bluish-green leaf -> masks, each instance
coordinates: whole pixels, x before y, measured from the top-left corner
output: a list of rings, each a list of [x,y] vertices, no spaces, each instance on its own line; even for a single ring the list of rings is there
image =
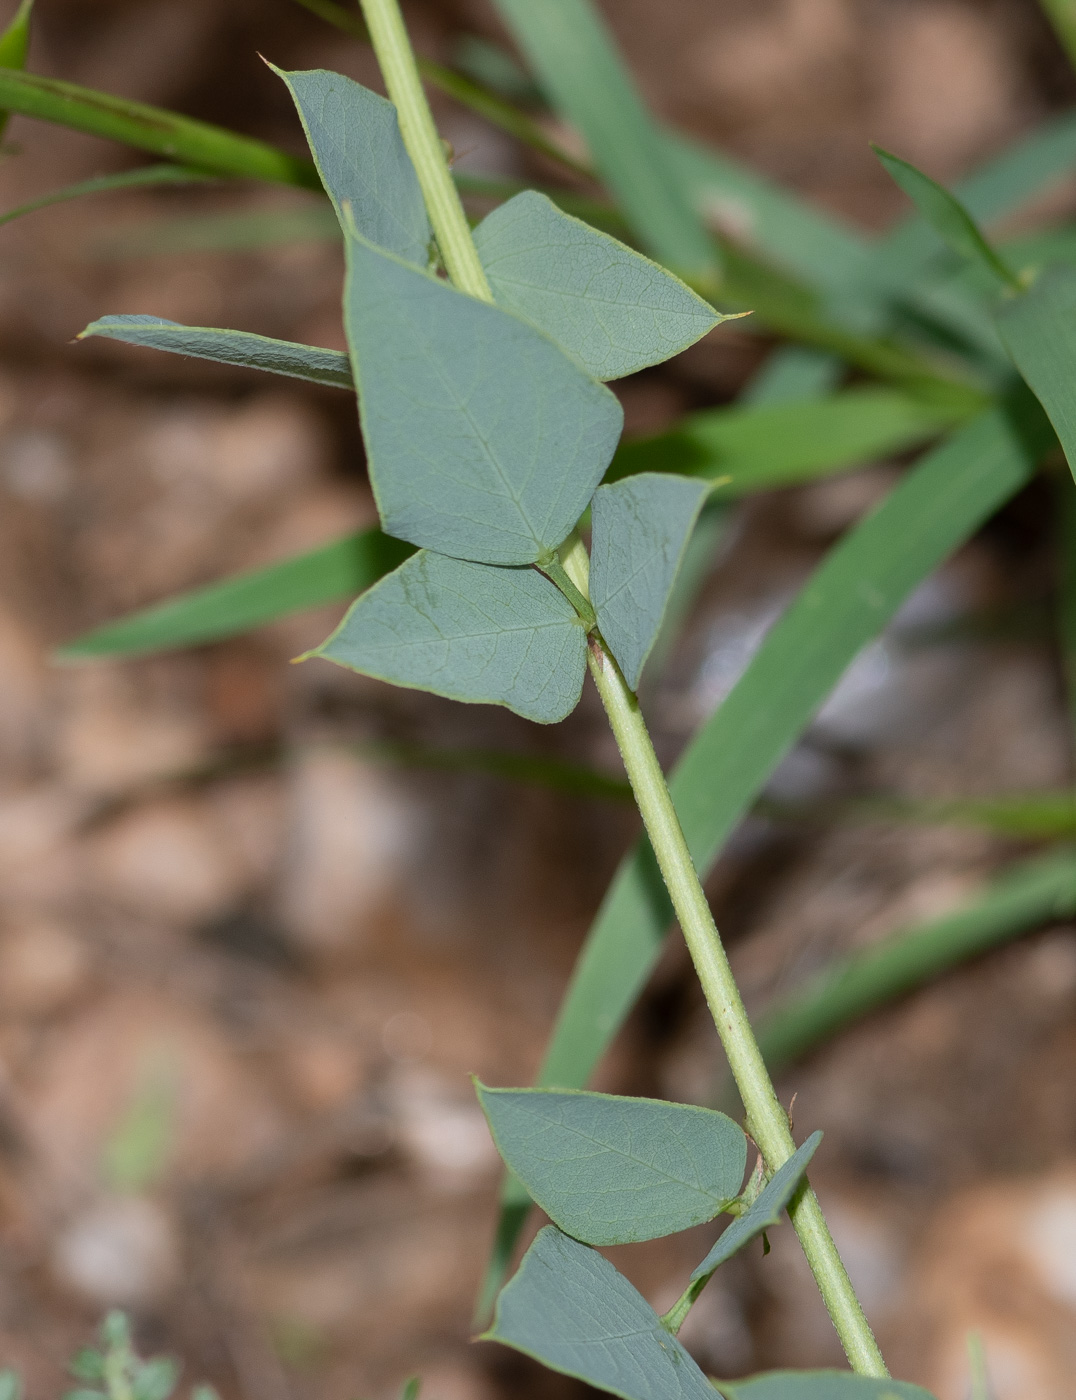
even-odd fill
[[[558,1372],[578,1378],[626,1400],[714,1400],[714,1390],[683,1345],[663,1327],[658,1316],[636,1289],[600,1254],[549,1225],[540,1231],[512,1280],[501,1293],[492,1326],[482,1339],[501,1342],[533,1357]]]
[[[778,1371],[730,1382],[715,1381],[716,1388],[726,1400],[935,1400],[931,1393],[916,1385],[887,1378],[877,1379],[856,1375],[846,1371]]]
[[[200,644],[234,635],[295,612],[355,596],[408,558],[413,548],[374,529],[355,534],[276,564],[244,573],[178,596],[98,628],[59,648],[55,659],[69,662],[140,654]]]
[[[343,353],[234,330],[188,326],[148,315],[103,316],[85,328],[78,338],[105,337],[126,343],[237,366],[262,370],[327,386],[354,389],[349,357]]]
[[[612,393],[587,375],[543,334],[512,313],[467,296],[437,278],[384,253],[354,233],[349,237],[345,321],[360,401],[371,480],[384,527],[389,533],[454,557],[507,565],[533,563],[559,546],[582,515],[612,456],[623,423],[622,409]]]
[[[670,474],[644,473],[598,489],[592,501],[592,539],[590,593],[600,629],[633,691],[637,689],[644,665],[658,633],[687,542],[711,485],[707,482]]]
[[[349,205],[354,225],[366,239],[414,264],[426,267],[431,233],[419,182],[401,137],[394,104],[345,76],[325,70],[289,72],[274,68],[292,94],[323,184],[341,218],[343,204]]]
[[[754,1238],[779,1224],[783,1213],[799,1185],[810,1161],[822,1140],[822,1132],[816,1130],[774,1174],[749,1209],[725,1229],[705,1258],[690,1276],[693,1283],[706,1278]]]
[[[746,1158],[746,1141],[742,1130],[724,1114],[688,1105],[595,1093],[531,1089],[498,1089],[475,1085],[500,1154],[539,1205],[563,1231],[589,1244],[608,1245],[654,1239],[715,1218],[740,1193]]]
[[[1029,291],[1007,303],[996,317],[1000,334],[1019,371],[1046,411],[1062,445],[1071,470],[1076,477],[1076,267],[1057,267],[1043,273]]]
[[[935,230],[957,254],[984,267],[1003,284],[1019,288],[1018,279],[988,242],[964,206],[954,195],[910,163],[876,145],[873,149],[886,170]]]
[[[311,654],[396,685],[425,690],[463,702],[503,704],[524,717],[542,723],[558,722],[574,709],[580,695],[585,664],[585,633],[576,612],[557,588],[535,570],[491,567],[421,550],[356,601],[334,634]]]
[[[615,379],[675,356],[726,319],[678,279],[633,249],[560,210],[546,195],[527,190],[497,208],[475,229],[475,241],[496,301],[542,329],[589,373],[599,380]]]
[[[18,1373],[14,1369],[6,1368],[0,1371],[0,1400],[20,1400],[23,1393],[21,1379]]]
[[[540,83],[558,109],[580,130],[599,170],[644,245],[659,261],[693,280],[716,280],[718,253],[691,201],[681,177],[666,153],[664,139],[645,106],[600,14],[588,0],[495,0],[497,8],[519,42]]]

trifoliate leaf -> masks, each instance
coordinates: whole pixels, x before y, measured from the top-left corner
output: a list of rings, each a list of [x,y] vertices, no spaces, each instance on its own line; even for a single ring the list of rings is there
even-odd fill
[[[575,526],[610,462],[622,425],[622,409],[612,393],[587,375],[544,335],[514,314],[467,296],[439,279],[386,254],[353,233],[348,239],[348,273],[344,306],[371,478],[385,531],[441,554],[493,564],[528,564],[552,552]]]

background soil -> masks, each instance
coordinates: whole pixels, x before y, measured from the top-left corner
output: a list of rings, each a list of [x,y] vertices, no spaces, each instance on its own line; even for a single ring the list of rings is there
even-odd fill
[[[466,1076],[526,1083],[534,1072],[574,953],[635,822],[625,809],[478,776],[406,769],[377,755],[384,741],[555,754],[618,770],[593,694],[567,724],[546,732],[493,709],[460,707],[289,658],[323,638],[336,613],[304,614],[234,642],[133,664],[56,669],[50,647],[92,625],[177,590],[320,543],[374,520],[352,403],[344,396],[71,337],[98,314],[136,311],[341,347],[338,251],[314,240],[239,252],[176,250],[186,216],[237,212],[266,219],[310,206],[306,195],[237,186],[110,197],[55,209],[0,230],[0,1359],[24,1370],[31,1400],[61,1392],[64,1361],[109,1304],[131,1309],[143,1349],[171,1351],[229,1400],[381,1400],[417,1371],[429,1400],[561,1395],[578,1388],[505,1351],[468,1344],[470,1311],[493,1221],[497,1166]],[[1046,928],[875,1017],[784,1077],[799,1133],[827,1129],[814,1176],[872,1318],[899,1373],[963,1400],[967,1328],[984,1330],[999,1400],[1071,1398],[1076,1359],[1076,929]],[[1031,0],[724,0],[624,0],[605,8],[650,99],[667,119],[740,155],[837,213],[880,229],[902,208],[866,145],[873,138],[950,179],[1076,97],[1076,86]],[[1034,623],[1052,571],[1048,492],[1036,485],[914,598],[889,634],[858,661],[773,785],[777,796],[806,798],[871,787],[920,796],[967,795],[1071,783],[1071,740],[1049,628]],[[793,829],[751,818],[711,881],[715,905],[752,1007],[835,953],[957,904],[1015,849],[974,831],[870,825]],[[38,0],[34,69],[179,109],[300,149],[293,110],[259,53],[286,67],[329,66],[376,85],[371,55],[288,0]],[[728,524],[705,591],[647,705],[666,758],[727,691],[768,624],[828,544],[884,491],[900,464],[885,465],[750,504]],[[684,1336],[713,1373],[840,1360],[788,1227],[709,1287]],[[678,942],[600,1074],[603,1088],[705,1100],[721,1076],[720,1051]],[[687,408],[729,401],[767,354],[765,343],[729,327],[671,365],[620,385],[630,433],[656,431]],[[107,144],[15,117],[0,178],[3,206],[133,160]],[[617,1258],[659,1306],[671,1303],[713,1233],[704,1229]],[[460,1],[407,7],[421,50],[450,61],[467,33],[501,37],[490,6]],[[512,143],[461,109],[438,101],[438,120],[468,169],[541,174]],[[921,645],[923,626],[1010,604],[1034,621],[1003,636]],[[1076,188],[1057,188],[1043,208],[1057,217],[1073,207]]]

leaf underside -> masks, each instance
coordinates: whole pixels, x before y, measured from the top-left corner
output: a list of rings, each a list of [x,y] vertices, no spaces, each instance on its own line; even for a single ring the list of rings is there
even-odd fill
[[[663,1327],[656,1313],[634,1287],[601,1255],[549,1225],[540,1231],[516,1274],[500,1295],[493,1324],[483,1339],[501,1342],[536,1358],[556,1371],[576,1377],[627,1400],[714,1400],[714,1389],[681,1343]]]
[[[785,1209],[797,1189],[810,1161],[822,1139],[822,1131],[816,1131],[801,1146],[774,1174],[750,1208],[727,1227],[704,1259],[691,1275],[691,1283],[706,1277],[758,1235],[779,1224]]]
[[[386,254],[354,234],[349,238],[345,320],[359,394],[371,479],[384,527],[389,533],[445,554],[492,564],[527,565],[556,548],[576,524],[610,462],[622,427],[623,413],[613,393],[588,376],[542,334],[515,315],[472,298]]]
[[[475,243],[497,302],[543,330],[584,369],[600,381],[618,378],[677,355],[725,319],[677,278],[628,246],[560,210],[546,195],[526,190],[492,211],[475,230]]]
[[[592,1093],[521,1089],[492,1089],[478,1084],[477,1091],[499,1151],[539,1205],[563,1231],[589,1244],[608,1245],[654,1239],[715,1218],[740,1192],[746,1158],[746,1140],[740,1128],[725,1115],[707,1109],[655,1100]]]
[[[419,182],[403,142],[394,105],[385,98],[342,75],[325,70],[287,72],[274,68],[292,94],[324,187],[343,222],[343,206],[348,205],[354,225],[366,239],[418,266],[427,266],[431,232]]]
[[[643,473],[597,489],[592,502],[592,552],[590,594],[600,629],[633,691],[637,689],[644,665],[657,636],[690,534],[711,486],[708,482],[669,474]]]
[[[271,338],[252,333],[214,328],[186,326],[151,315],[104,316],[85,328],[77,338],[104,337],[130,344],[247,368],[262,370],[326,386],[353,389],[350,361],[345,353]]]
[[[357,600],[331,637],[312,653],[391,684],[428,691],[466,703],[499,703],[538,723],[554,723],[564,718],[578,703],[585,666],[585,636],[577,614],[562,594],[536,570],[490,567],[421,550]]]

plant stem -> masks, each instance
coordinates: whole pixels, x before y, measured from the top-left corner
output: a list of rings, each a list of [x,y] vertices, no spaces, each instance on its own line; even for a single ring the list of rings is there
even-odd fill
[[[364,17],[390,98],[396,106],[402,137],[419,179],[430,220],[448,273],[455,287],[491,304],[493,297],[470,232],[470,228],[451,175],[418,72],[415,58],[397,0],[361,0]]]
[[[748,1128],[772,1173],[793,1155],[795,1146],[787,1115],[774,1090],[700,882],[635,695],[630,690],[616,662],[598,636],[592,632],[588,656],[590,670],[608,716],[653,849],[746,1110]],[[886,1377],[889,1373],[833,1240],[815,1194],[806,1180],[789,1205],[789,1214],[852,1369],[866,1376]],[[588,559],[581,543],[574,541],[562,561],[581,592],[587,592]]]
[[[635,695],[630,691],[617,664],[594,629],[589,638],[588,664],[610,721],[640,811],[746,1109],[748,1126],[772,1173],[796,1151],[788,1120],[773,1088],[712,917]],[[430,219],[450,276],[458,288],[492,303],[492,297],[421,86],[415,59],[396,0],[360,0],[388,92],[397,108],[403,139],[417,171]],[[854,1372],[884,1379],[889,1374],[811,1188],[805,1180],[788,1210],[825,1303]],[[588,604],[589,559],[575,531],[563,549],[555,574]]]

